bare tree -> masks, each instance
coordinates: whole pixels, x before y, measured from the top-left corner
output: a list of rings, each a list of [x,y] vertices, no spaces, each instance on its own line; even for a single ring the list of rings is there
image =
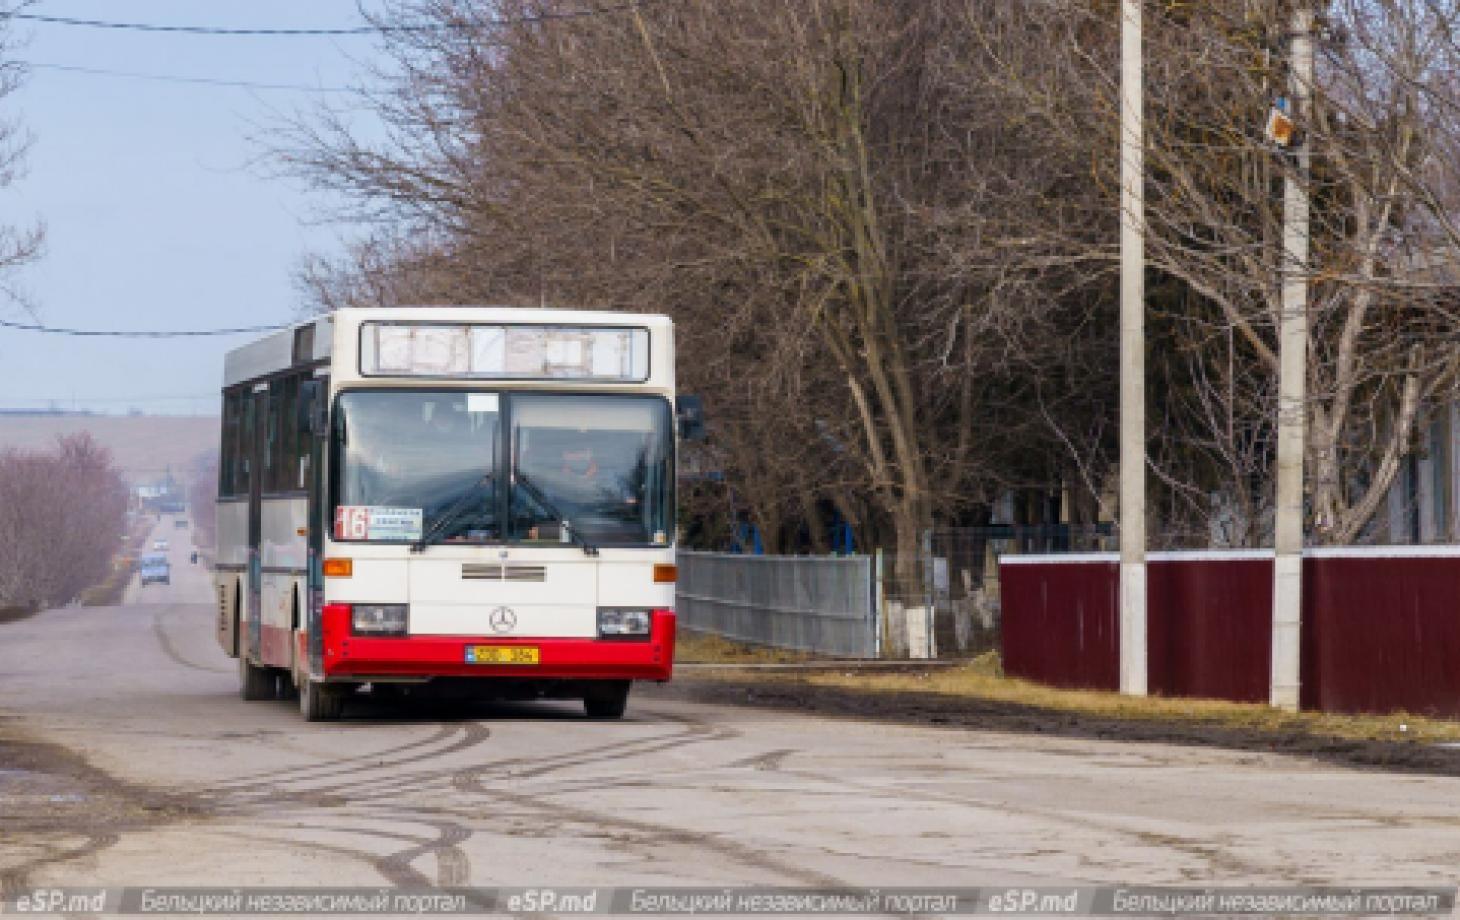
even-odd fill
[[[1148,324],[1152,419],[1161,423],[1151,440],[1153,541],[1180,546],[1217,542],[1260,545],[1271,538],[1271,467],[1275,447],[1277,340],[1281,273],[1282,181],[1294,166],[1285,150],[1265,136],[1264,125],[1286,86],[1287,26],[1294,0],[1248,0],[1221,4],[1148,4],[1146,38]],[[1335,0],[1318,4],[1323,16],[1313,117],[1298,127],[1314,158],[1308,401],[1309,532],[1318,542],[1345,543],[1363,539],[1405,456],[1414,449],[1416,424],[1427,406],[1445,398],[1455,385],[1454,341],[1456,140],[1453,25],[1460,10],[1451,0]],[[1050,137],[1088,139],[1091,184],[1114,190],[1115,19],[1103,5],[1071,0],[1034,0],[1009,15],[1051,35],[1051,46],[1076,50],[1031,80],[1016,47],[990,42],[1028,116],[1048,125]],[[1091,258],[1115,254],[1099,239]],[[970,19],[988,18],[970,3]]]
[[[1439,190],[1453,183],[1453,166],[1434,155],[1454,140],[1424,96],[1448,87],[1454,61],[1443,59],[1455,5],[1427,0],[1381,4],[1354,0],[1326,5],[1313,117],[1300,127],[1316,163],[1312,179],[1314,264],[1310,287],[1308,446],[1310,533],[1319,542],[1348,543],[1360,539],[1386,496],[1403,457],[1412,450],[1419,413],[1455,384],[1453,289],[1414,276],[1416,260],[1454,261],[1453,241],[1433,231]],[[1178,88],[1156,99],[1151,251],[1154,264],[1205,302],[1180,318],[1181,338],[1205,353],[1224,337],[1246,367],[1215,386],[1200,378],[1204,401],[1216,408],[1206,429],[1225,454],[1233,477],[1224,494],[1251,493],[1257,457],[1239,450],[1244,443],[1271,444],[1269,422],[1237,423],[1237,419],[1275,419],[1276,332],[1279,309],[1281,206],[1275,187],[1294,164],[1261,134],[1265,110],[1282,87],[1288,3],[1251,3],[1168,20],[1157,39],[1170,44],[1156,86]]]
[[[39,225],[24,227],[9,221],[0,221],[0,296],[12,304],[25,305],[24,297],[14,281],[14,269],[33,260],[40,254],[44,238],[44,229]],[[10,30],[11,14],[31,4],[28,2],[0,3],[0,103],[12,96],[21,86],[25,71],[16,54],[16,41]],[[30,138],[14,118],[0,117],[0,190],[9,187],[23,173],[24,159],[30,145]]]
[[[427,22],[439,28],[388,31],[402,77],[394,93],[374,97],[390,133],[386,144],[365,144],[328,113],[298,126],[285,161],[320,184],[355,196],[383,233],[349,264],[310,275],[317,303],[399,301],[404,291],[450,302],[589,304],[672,313],[678,322],[684,385],[705,392],[716,418],[717,459],[750,505],[748,516],[772,534],[809,528],[815,546],[828,507],[896,550],[912,577],[922,530],[987,502],[1003,486],[1056,481],[1070,469],[1047,415],[1102,415],[1109,373],[1092,383],[1074,369],[1108,346],[1097,333],[1104,263],[1089,254],[1106,218],[1092,216],[1083,146],[1048,143],[1040,125],[1012,121],[997,59],[966,60],[975,25],[1005,44],[1018,43],[1023,73],[1038,74],[1038,33],[995,9],[975,24],[952,0],[905,5],[826,0],[787,4],[765,0],[729,5],[699,0],[554,21],[551,1],[492,4],[492,15],[533,21],[485,27],[489,5],[458,0],[425,0],[394,6],[382,25]]]
[[[85,434],[61,437],[52,453],[13,451],[0,453],[0,606],[31,608],[65,603],[104,578],[119,547],[125,524],[126,488],[107,451]]]
[[[935,0],[912,4],[689,0],[561,18],[557,0],[400,0],[381,19],[395,60],[393,88],[366,97],[388,128],[383,142],[357,139],[345,117],[324,112],[295,126],[284,162],[320,185],[346,193],[377,232],[337,264],[311,266],[302,279],[314,305],[419,302],[585,305],[669,312],[678,321],[682,384],[703,391],[718,422],[704,465],[724,474],[725,487],[693,489],[697,513],[756,523],[771,546],[822,546],[829,514],[856,522],[868,541],[896,548],[911,581],[921,533],[934,523],[976,519],[1002,489],[1072,485],[1091,508],[1111,472],[1114,358],[1116,20],[1104,4],[1070,0],[1001,4]],[[1282,179],[1293,164],[1262,132],[1285,79],[1285,26],[1292,0],[1247,0],[1230,4],[1151,4],[1148,34],[1148,162],[1153,521],[1157,543],[1259,545],[1270,537]],[[1326,543],[1360,540],[1412,443],[1420,414],[1454,387],[1457,120],[1453,0],[1334,0],[1326,4],[1315,117],[1300,127],[1315,156],[1309,431],[1311,533]]]

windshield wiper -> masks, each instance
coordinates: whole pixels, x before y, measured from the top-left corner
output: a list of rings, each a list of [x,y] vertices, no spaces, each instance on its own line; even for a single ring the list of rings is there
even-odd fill
[[[518,470],[514,474],[514,482],[524,487],[532,498],[548,513],[558,520],[562,529],[566,531],[570,539],[579,544],[587,556],[599,556],[599,549],[580,533],[579,528],[560,511],[522,471]]]
[[[410,548],[413,553],[423,552],[446,527],[456,519],[467,506],[470,500],[480,489],[494,478],[494,472],[489,470],[476,480],[463,495],[454,502]]]

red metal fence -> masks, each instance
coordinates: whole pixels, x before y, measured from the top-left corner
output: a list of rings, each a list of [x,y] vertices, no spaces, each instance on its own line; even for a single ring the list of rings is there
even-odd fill
[[[1039,557],[1008,557],[1000,566],[1001,625],[1001,657],[1005,673],[1058,687],[1088,689],[1119,689],[1119,644],[1118,566],[1110,553],[1097,556]],[[1054,559],[1052,564],[1026,564],[1025,559]]]
[[[1303,707],[1338,712],[1409,712],[1460,717],[1460,546],[1313,550],[1305,554],[1301,674]],[[1147,563],[1149,687],[1157,695],[1263,702],[1269,697],[1272,552],[1258,551],[1149,554]],[[1000,566],[1003,662],[1006,673],[1056,686],[1116,690],[1119,671],[1118,558],[1113,554],[1003,558]]]

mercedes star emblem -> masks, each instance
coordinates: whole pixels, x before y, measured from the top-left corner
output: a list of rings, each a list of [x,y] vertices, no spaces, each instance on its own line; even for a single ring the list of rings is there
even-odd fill
[[[489,616],[489,624],[493,631],[499,633],[508,633],[516,626],[517,620],[516,614],[510,607],[500,606],[493,609]]]

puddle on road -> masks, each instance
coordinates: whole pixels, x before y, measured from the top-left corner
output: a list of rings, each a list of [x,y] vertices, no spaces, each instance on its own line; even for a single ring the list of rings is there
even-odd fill
[[[0,768],[0,817],[13,818],[58,806],[81,805],[91,802],[92,795],[79,781],[72,777],[19,768]]]
[[[0,784],[5,783],[8,779],[12,779],[16,777],[34,776],[41,775],[32,771],[9,768],[0,768]]]
[[[34,787],[54,779],[51,775],[37,771],[26,769],[0,767],[0,794],[4,794],[18,789],[23,791],[28,787]]]

